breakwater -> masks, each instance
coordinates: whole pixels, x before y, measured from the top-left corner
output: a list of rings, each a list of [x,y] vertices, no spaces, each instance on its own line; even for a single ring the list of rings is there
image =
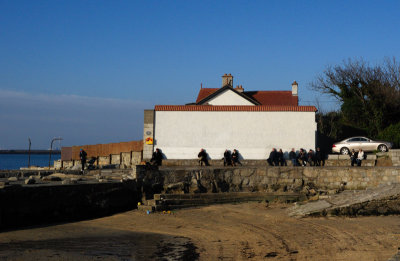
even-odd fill
[[[11,184],[0,189],[0,229],[16,228],[30,225],[45,224],[49,224],[57,222],[68,222],[92,218],[96,218],[134,209],[137,205],[138,200],[135,181],[117,182],[110,181],[103,183],[96,181],[89,181],[79,184],[49,184],[26,185],[16,184]]]
[[[15,150],[0,150],[0,154],[30,154],[45,154],[49,155],[50,151],[50,150]],[[59,150],[52,150],[51,153],[54,154],[61,154],[61,151]]]

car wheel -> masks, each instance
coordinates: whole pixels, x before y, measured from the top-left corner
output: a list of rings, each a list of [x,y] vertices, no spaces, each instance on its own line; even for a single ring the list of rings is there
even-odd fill
[[[341,147],[340,153],[344,155],[348,155],[350,152],[348,148],[344,147],[342,149]]]
[[[382,144],[378,146],[378,150],[381,152],[387,152],[388,150],[387,146],[383,144]]]

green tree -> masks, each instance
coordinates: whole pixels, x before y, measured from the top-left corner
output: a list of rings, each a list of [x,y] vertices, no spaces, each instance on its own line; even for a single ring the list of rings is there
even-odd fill
[[[345,61],[342,65],[328,66],[322,74],[318,76],[315,81],[311,83],[311,88],[322,93],[331,95],[337,99],[341,105],[341,119],[342,123],[356,129],[363,129],[370,137],[375,137],[384,129],[391,124],[396,124],[400,119],[400,67],[394,58],[392,59],[387,59],[380,65],[371,66],[362,59]]]

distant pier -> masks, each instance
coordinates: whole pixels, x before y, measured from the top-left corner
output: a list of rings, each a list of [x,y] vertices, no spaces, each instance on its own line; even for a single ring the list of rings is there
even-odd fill
[[[0,154],[29,154],[29,150],[0,150]],[[30,154],[49,154],[50,152],[50,150],[32,150],[31,149]],[[61,154],[61,151],[59,150],[52,150],[51,153],[54,154]]]

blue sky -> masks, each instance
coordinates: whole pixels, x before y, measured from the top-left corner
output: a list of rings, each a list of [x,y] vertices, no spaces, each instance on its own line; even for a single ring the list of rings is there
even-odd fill
[[[321,110],[331,110],[336,104],[328,97],[324,97],[308,88],[310,82],[329,65],[341,64],[344,59],[361,57],[373,64],[379,63],[386,57],[397,57],[400,50],[400,36],[399,1],[49,1],[22,1],[0,0],[0,149],[28,148],[28,136],[32,141],[32,149],[48,149],[52,137],[63,137],[62,146],[128,141],[142,139],[143,109],[152,109],[155,104],[184,104],[195,100],[201,84],[205,87],[221,87],[221,75],[228,73],[234,74],[234,84],[242,84],[245,90],[290,90],[292,81],[296,80],[299,84],[299,96],[301,105],[314,105],[317,98],[320,102]]]

